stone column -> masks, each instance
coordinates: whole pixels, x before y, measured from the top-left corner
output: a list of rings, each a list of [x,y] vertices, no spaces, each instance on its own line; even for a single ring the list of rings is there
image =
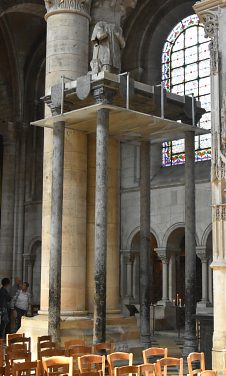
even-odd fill
[[[8,129],[7,135],[3,137],[3,166],[2,177],[1,218],[0,241],[0,254],[1,258],[0,267],[0,277],[7,277],[11,278],[13,269],[13,249],[14,227],[14,216],[15,194],[15,182],[16,160],[16,127],[14,123],[8,123]]]
[[[169,299],[172,303],[176,296],[176,272],[175,253],[171,253],[171,255],[169,263]]]
[[[15,199],[14,225],[14,245],[13,245],[14,263],[13,278],[18,276],[24,279],[23,272],[23,262],[24,240],[24,230],[25,202],[26,172],[26,144],[27,140],[28,124],[22,124],[20,127],[20,132],[19,136],[18,143],[16,166],[16,178],[17,182],[16,186]]]
[[[213,261],[211,265],[213,270],[214,312],[214,323],[212,367],[220,372],[226,368],[226,328],[225,324],[226,310],[226,295],[222,288],[225,284],[226,278],[226,193],[226,163],[225,159],[226,139],[226,55],[225,43],[226,23],[226,4],[224,0],[217,0],[213,2],[209,0],[204,0],[196,3],[194,9],[204,23],[206,34],[211,40],[209,44],[211,60],[211,115],[212,137],[212,160],[211,164],[212,200],[212,209]]]
[[[195,135],[194,132],[185,132],[185,153],[186,157],[185,170],[185,326],[184,339],[183,356],[186,357],[191,352],[197,351],[196,324],[195,318],[194,316],[196,312],[196,242],[195,238],[196,234],[195,217],[195,173],[194,175],[195,167],[195,146],[194,139]]]
[[[107,249],[107,200],[108,178],[108,144],[109,122],[109,109],[102,109],[97,112],[96,146],[96,189],[95,212],[95,281],[94,304],[94,316],[93,339],[93,343],[105,342],[106,326],[106,271]]]
[[[126,258],[126,298],[130,299],[133,298],[133,272],[134,256],[132,252],[130,251]]]
[[[87,177],[87,135],[81,132],[66,129],[64,147],[64,174],[63,209],[62,268],[62,279],[61,288],[62,292],[61,303],[61,313],[65,315],[84,315],[86,311],[86,211]],[[62,75],[74,80],[87,73],[88,69],[89,23],[90,18],[89,13],[90,1],[76,0],[46,1],[47,13],[45,17],[47,22],[46,82],[46,93],[50,92],[52,86],[60,83]],[[45,129],[44,138],[43,197],[42,228],[42,255],[41,278],[41,313],[48,313],[49,295],[49,282],[50,226],[52,170],[53,133],[51,129]],[[49,109],[46,109],[46,116],[50,116]]]
[[[169,278],[168,273],[168,269],[169,259],[166,248],[156,248],[155,250],[159,258],[162,262],[162,300],[158,303],[165,306],[168,301],[169,303],[168,286]]]
[[[209,302],[208,299],[208,262],[209,258],[207,252],[206,247],[202,246],[198,246],[200,247],[196,247],[196,253],[199,258],[200,258],[202,265],[202,300],[198,304],[199,307],[206,307]]]
[[[54,342],[60,343],[60,324],[61,302],[61,271],[62,249],[62,229],[63,207],[63,189],[64,167],[64,144],[65,122],[59,122],[54,124],[53,133],[53,146],[52,169],[52,192],[51,213],[50,236],[50,249],[49,272],[49,311],[48,332],[52,337]]]
[[[150,141],[140,143],[140,334],[141,342],[144,348],[147,348],[151,346],[150,329],[150,292],[152,284],[151,282],[153,277],[152,269],[150,239]]]

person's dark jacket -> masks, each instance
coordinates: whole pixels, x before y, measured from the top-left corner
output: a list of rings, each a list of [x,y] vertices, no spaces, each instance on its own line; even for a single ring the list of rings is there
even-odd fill
[[[6,288],[2,287],[0,289],[0,310],[4,309],[4,308],[8,309],[9,308],[9,304],[8,303],[10,302],[11,298],[9,293]]]

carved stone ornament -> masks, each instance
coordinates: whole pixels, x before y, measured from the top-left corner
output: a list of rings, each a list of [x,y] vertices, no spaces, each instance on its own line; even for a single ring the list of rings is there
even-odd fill
[[[220,221],[226,221],[226,207],[223,205],[217,205],[214,207],[213,216],[213,220]]]
[[[218,18],[217,14],[212,12],[209,12],[202,15],[203,21],[204,19],[204,24],[205,36],[211,39],[209,46],[210,52],[210,56],[211,70],[214,75],[218,72],[218,60],[219,56],[218,51]]]
[[[169,259],[169,256],[166,249],[164,248],[155,248],[155,250],[159,258],[162,262],[163,263],[168,263]]]
[[[91,0],[44,0],[47,11],[48,12],[50,12],[60,10],[73,10],[87,14],[91,13],[90,12],[90,10]]]

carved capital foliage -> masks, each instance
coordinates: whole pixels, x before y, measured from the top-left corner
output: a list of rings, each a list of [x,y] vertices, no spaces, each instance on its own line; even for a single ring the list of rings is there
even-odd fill
[[[89,15],[90,12],[91,0],[43,0],[45,1],[45,5],[48,13],[51,12],[62,10],[62,11],[69,10],[70,10],[83,13]]]
[[[209,257],[206,247],[199,246],[201,247],[196,247],[196,253],[197,255],[200,259],[202,263],[207,262],[209,259]]]
[[[224,205],[217,205],[213,207],[213,220],[218,221],[226,221],[226,206]]]
[[[169,256],[167,251],[166,248],[155,248],[155,250],[159,258],[162,262],[163,263],[168,263],[169,259]]]
[[[209,12],[209,11],[201,15],[204,23],[205,36],[211,39],[209,46],[210,52],[211,71],[214,74],[218,73],[218,61],[219,57],[218,50],[218,17],[216,13],[214,12]]]

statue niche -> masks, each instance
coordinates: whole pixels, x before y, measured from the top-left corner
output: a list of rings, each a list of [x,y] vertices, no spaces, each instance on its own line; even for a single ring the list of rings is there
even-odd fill
[[[93,46],[93,56],[90,65],[92,70],[92,74],[97,74],[102,71],[108,71],[116,74],[120,73],[121,67],[121,49],[125,47],[125,41],[122,34],[122,30],[120,26],[102,21],[100,21],[95,25],[91,39]]]

